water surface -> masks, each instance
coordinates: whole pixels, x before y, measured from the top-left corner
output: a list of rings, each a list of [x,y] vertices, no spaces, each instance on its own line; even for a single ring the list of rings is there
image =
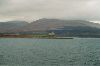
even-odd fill
[[[67,39],[35,39],[19,38],[0,38],[0,66],[100,66],[100,39],[98,38],[83,38]]]

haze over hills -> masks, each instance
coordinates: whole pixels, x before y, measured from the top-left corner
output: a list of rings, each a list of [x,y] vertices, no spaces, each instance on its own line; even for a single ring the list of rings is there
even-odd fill
[[[7,33],[5,32],[10,33],[10,32],[17,33],[24,33],[22,34],[27,33],[27,34],[30,33],[28,34],[37,33],[35,32],[40,33],[49,32],[47,31],[51,32],[51,31],[55,32],[55,33],[60,35],[64,35],[68,34],[68,33],[72,35],[72,34],[76,35],[74,34],[100,34],[100,29],[99,25],[100,27],[99,23],[98,26],[96,26],[97,24],[89,22],[90,21],[80,20],[68,20],[54,19],[50,19],[42,18],[44,19],[40,19],[31,23],[30,23],[23,21],[11,21],[3,23],[2,21],[0,24],[0,33]]]

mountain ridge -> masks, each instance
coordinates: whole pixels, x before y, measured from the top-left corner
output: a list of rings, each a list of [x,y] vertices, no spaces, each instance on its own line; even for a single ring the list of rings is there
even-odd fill
[[[32,23],[23,22],[22,20],[22,22],[18,21],[13,22],[13,21],[6,22],[3,26],[1,24],[0,27],[0,33],[14,33],[29,34],[45,34],[47,31],[47,33],[50,32],[54,32],[59,35],[63,35],[66,36],[66,34],[69,34],[73,36],[87,34],[89,35],[90,34],[96,35],[94,34],[100,34],[100,28],[98,26],[97,27],[95,23],[92,23],[88,21],[82,20],[67,20],[53,19],[49,19],[43,18],[45,19],[40,19],[32,22]]]

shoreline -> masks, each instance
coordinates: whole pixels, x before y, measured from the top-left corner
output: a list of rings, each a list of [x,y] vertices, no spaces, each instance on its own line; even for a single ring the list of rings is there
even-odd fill
[[[80,38],[84,39],[93,38],[99,38],[97,37],[56,37],[52,38],[46,37],[47,38],[41,37],[42,38],[38,37],[0,37],[1,38],[24,38],[37,39],[71,39]]]
[[[91,36],[83,36],[85,37],[81,36],[83,37],[79,36],[70,36],[72,37],[68,36],[67,37],[59,36],[54,36],[42,35],[0,35],[0,38],[29,38],[42,39],[68,39],[81,38],[100,38],[100,37],[97,37],[93,36],[95,37]]]

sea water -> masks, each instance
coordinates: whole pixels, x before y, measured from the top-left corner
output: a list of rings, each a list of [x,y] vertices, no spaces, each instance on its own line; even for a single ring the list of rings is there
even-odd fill
[[[83,38],[67,39],[41,39],[19,38],[0,38],[0,66],[100,66],[100,38]]]

